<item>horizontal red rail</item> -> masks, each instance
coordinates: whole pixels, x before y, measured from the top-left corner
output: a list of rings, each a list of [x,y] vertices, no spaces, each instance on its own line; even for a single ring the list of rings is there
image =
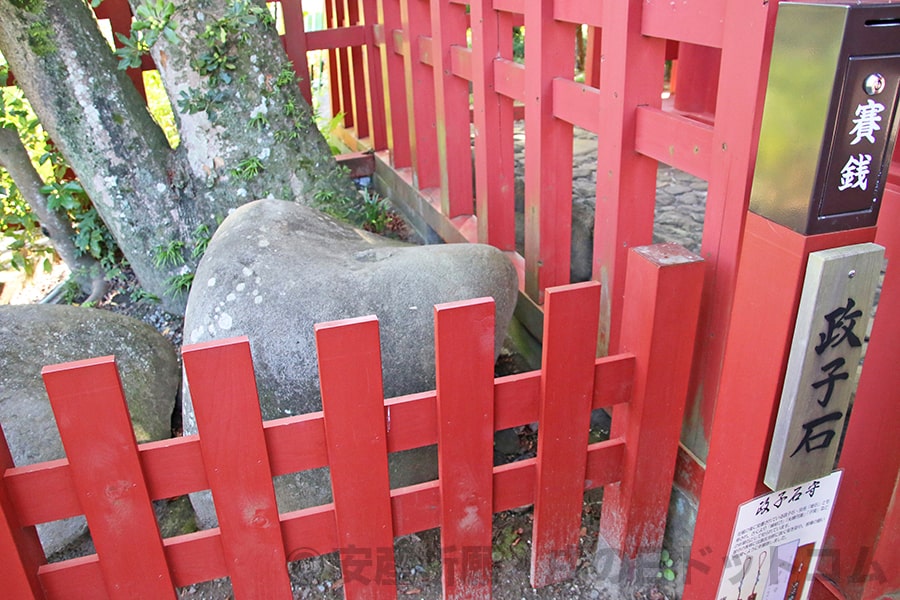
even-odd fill
[[[69,471],[68,460],[60,460],[8,469],[3,478],[12,504],[24,527],[82,514]],[[192,436],[141,444],[138,450],[151,497],[155,500],[170,498],[210,488],[201,462],[199,436]],[[280,475],[327,466],[322,413],[318,412],[264,422],[264,428],[273,474]],[[394,452],[437,443],[436,419],[436,396],[434,391],[386,400],[385,405],[391,421],[388,431],[388,451]],[[495,430],[501,430],[537,422],[540,393],[540,371],[498,378],[495,384]],[[629,401],[635,358],[628,354],[596,360],[593,408],[607,408]]]
[[[362,46],[366,44],[366,32],[367,26],[359,25],[332,29],[328,29],[306,32],[306,38],[308,51],[319,50],[326,50],[350,47]]]
[[[579,0],[557,0],[554,4],[554,18],[559,21],[599,27],[604,26],[602,21],[604,6],[604,1],[586,2]]]
[[[718,0],[693,0],[689,2],[671,2],[667,0],[646,0],[643,4],[641,33],[648,36],[705,46],[719,48],[723,47],[725,15],[729,3]]]
[[[496,92],[511,99],[520,101],[524,100],[525,76],[525,70],[524,65],[509,59],[498,58],[493,61],[494,71],[494,83]]]
[[[599,89],[563,78],[555,78],[552,83],[552,89],[554,116],[593,133],[599,133],[602,112],[601,108],[602,102]]]
[[[712,126],[674,112],[644,106],[637,108],[635,115],[635,149],[642,154],[703,179],[710,179],[710,174],[714,130]]]
[[[228,573],[223,555],[219,529],[216,528],[165,539],[164,546],[167,560],[173,567],[173,581],[180,588],[196,582],[225,577]],[[282,535],[289,560],[331,553],[339,548],[335,526],[333,504],[281,514]],[[92,555],[42,566],[39,572],[49,600],[64,599],[94,598],[97,589],[104,588],[97,555]],[[439,487],[436,481],[391,491],[395,536],[401,536],[439,526]],[[536,459],[530,459],[494,467],[494,513],[533,504],[536,472]],[[585,489],[594,489],[620,480],[622,459],[625,447],[623,439],[616,439],[589,445]]]

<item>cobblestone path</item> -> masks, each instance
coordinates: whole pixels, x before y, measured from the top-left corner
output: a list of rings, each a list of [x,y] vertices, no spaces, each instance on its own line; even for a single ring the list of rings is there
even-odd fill
[[[680,244],[692,252],[699,253],[701,242],[707,192],[707,182],[660,162],[657,173],[657,188],[653,243],[669,242]],[[575,127],[573,143],[573,241],[572,270],[573,280],[583,280],[590,277],[590,264],[592,252],[593,221],[596,192],[597,135]],[[514,129],[517,215],[517,239],[520,253],[524,251],[524,231],[522,213],[524,200],[524,163],[525,145],[524,122],[518,121]]]

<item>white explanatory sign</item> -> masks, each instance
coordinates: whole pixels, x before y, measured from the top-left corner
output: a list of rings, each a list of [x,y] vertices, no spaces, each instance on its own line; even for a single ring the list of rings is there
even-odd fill
[[[809,596],[812,580],[840,482],[841,472],[837,471],[826,476],[758,497],[743,504],[739,507],[725,566],[716,596],[716,600],[805,600]]]

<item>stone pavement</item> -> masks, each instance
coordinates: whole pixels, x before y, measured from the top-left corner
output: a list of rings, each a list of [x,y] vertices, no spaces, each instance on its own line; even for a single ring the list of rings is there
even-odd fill
[[[696,254],[700,252],[708,182],[659,162],[657,174],[657,188],[653,243],[678,243]],[[575,127],[573,143],[573,220],[572,281],[582,281],[590,278],[593,237],[593,225],[596,185],[597,135]],[[524,202],[524,160],[525,144],[524,121],[517,121],[514,130],[517,222],[517,245],[520,253],[524,253],[524,231],[522,214]]]

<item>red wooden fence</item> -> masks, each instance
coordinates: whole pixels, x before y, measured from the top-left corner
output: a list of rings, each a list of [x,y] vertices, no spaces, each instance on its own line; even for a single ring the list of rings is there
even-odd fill
[[[522,293],[517,316],[538,336],[546,287],[568,283],[573,125],[598,133],[597,179],[593,279],[602,282],[601,345],[615,353],[624,349],[625,259],[628,248],[650,243],[652,236],[658,161],[709,181],[701,251],[706,270],[677,481],[701,506],[691,564],[709,564],[709,556],[725,556],[735,507],[755,494],[767,430],[765,414],[756,419],[762,430],[738,429],[731,417],[756,398],[754,389],[723,395],[735,382],[722,381],[725,366],[739,372],[741,352],[726,353],[726,346],[747,347],[756,323],[733,328],[741,257],[777,1],[715,0],[629,0],[598,2],[575,0],[495,0],[466,4],[456,0],[326,0],[328,30],[304,32],[300,0],[283,0],[286,50],[304,76],[305,52],[324,48],[330,53],[332,110],[343,111],[351,145],[376,150],[378,178],[406,183],[412,192],[391,196],[449,241],[482,241],[507,251],[519,270]],[[900,337],[900,289],[890,272],[886,277],[871,343],[842,453],[845,478],[871,509],[864,516],[854,512],[854,500],[839,495],[829,547],[842,551],[844,566],[827,576],[854,599],[900,584],[896,576],[881,583],[853,581],[857,562],[865,575],[892,553],[900,539],[896,479],[900,461],[900,439],[895,435],[900,417],[892,402],[900,377],[892,362]],[[515,250],[513,148],[513,119],[524,116],[528,147],[525,172],[525,249],[521,255]],[[876,237],[892,257],[900,247],[896,216],[900,202],[900,148],[893,160]],[[574,27],[588,25],[588,53],[584,83],[576,82],[571,62]],[[686,596],[703,600],[715,589],[721,569],[691,570]],[[106,0],[98,9],[121,30],[128,25],[126,0]],[[673,98],[662,100],[663,60],[675,58],[678,81]],[[527,25],[525,64],[513,61],[511,27]],[[748,474],[738,486],[730,477],[742,469]],[[734,450],[743,445],[754,448],[754,455]],[[471,84],[472,103],[462,99]]]
[[[543,370],[493,379],[493,300],[481,299],[435,306],[437,390],[383,400],[378,323],[374,316],[316,325],[323,412],[261,422],[248,340],[232,339],[184,347],[183,358],[198,423],[199,435],[136,445],[112,356],[44,368],[43,374],[67,457],[47,463],[13,466],[5,442],[0,445],[0,560],[4,566],[4,593],[16,599],[173,598],[175,588],[228,575],[237,598],[291,598],[286,562],[301,548],[307,556],[339,550],[344,559],[355,548],[386,554],[381,561],[352,566],[358,577],[345,578],[346,598],[394,598],[393,539],[398,536],[439,526],[445,558],[444,597],[490,597],[492,513],[534,503],[532,582],[536,587],[568,578],[574,573],[584,489],[606,486],[601,535],[626,558],[661,550],[662,528],[645,528],[643,522],[664,523],[696,325],[703,272],[701,260],[676,246],[652,246],[631,252],[622,354],[595,359],[599,284],[585,283],[548,290]],[[161,540],[150,502],[211,488],[220,526],[216,528]],[[284,514],[277,511],[271,477],[328,465],[335,503]],[[34,524],[85,514],[97,554],[46,565]],[[436,443],[439,450],[439,479],[406,488],[388,489],[387,453]],[[493,431],[539,422],[538,456],[533,459],[492,467]],[[603,407],[613,409],[612,438],[588,445],[589,411]],[[480,548],[482,561],[453,561],[460,548]]]
[[[685,597],[705,600],[716,590],[737,506],[758,493],[778,392],[768,384],[744,385],[745,359],[758,349],[758,311],[750,310],[736,321],[737,307],[782,300],[785,287],[759,285],[771,275],[771,265],[748,264],[743,277],[739,272],[741,257],[752,250],[755,221],[747,211],[778,1],[730,0],[625,0],[618,2],[494,0],[469,4],[471,43],[463,42],[462,4],[454,0],[380,0],[381,32],[369,50],[381,52],[384,89],[369,88],[369,93],[387,98],[387,148],[374,139],[362,140],[377,151],[379,176],[409,183],[415,194],[393,196],[449,241],[481,241],[507,251],[520,270],[522,290],[517,316],[537,335],[545,288],[568,282],[571,221],[572,126],[598,133],[597,179],[592,278],[603,283],[601,347],[620,351],[627,248],[648,243],[653,235],[657,163],[661,162],[708,181],[702,248],[706,272],[677,481],[700,504],[692,550],[689,567]],[[900,340],[900,305],[897,275],[887,274],[870,343],[878,355],[868,354],[840,460],[846,480],[872,510],[860,515],[846,490],[839,497],[827,548],[841,557],[817,577],[816,592],[823,598],[869,598],[898,589],[900,577],[882,572],[900,543],[897,474],[900,464],[900,414],[893,402],[900,374],[891,364]],[[514,248],[512,132],[515,107],[523,108],[527,146],[525,170],[525,246],[522,256]],[[900,206],[900,146],[891,165],[879,227],[862,235],[885,246],[889,257],[900,251],[896,214]],[[589,47],[584,84],[575,81],[572,65],[573,28],[588,25]],[[512,61],[510,27],[524,23],[527,32],[525,64]],[[678,82],[673,98],[662,100],[663,61],[675,57]],[[777,389],[784,359],[764,361]],[[777,348],[792,334],[779,316]],[[472,109],[458,98],[466,83],[471,83]],[[742,277],[746,278],[745,298],[735,298]],[[758,408],[752,421],[741,420],[748,407]],[[363,86],[360,80],[343,82],[341,90]],[[778,309],[793,314],[789,300]],[[469,161],[470,144],[474,144],[474,167]],[[400,22],[386,20],[399,12]]]

